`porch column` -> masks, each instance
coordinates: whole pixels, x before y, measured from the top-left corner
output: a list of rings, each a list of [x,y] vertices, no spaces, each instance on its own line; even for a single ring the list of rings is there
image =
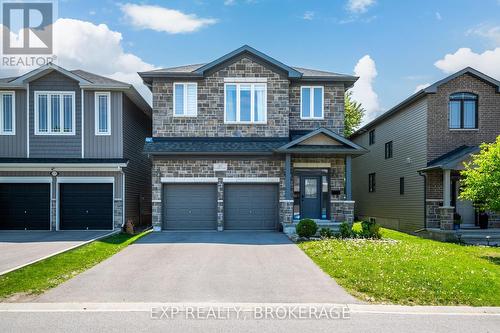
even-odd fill
[[[285,200],[292,200],[291,177],[291,156],[290,154],[286,154],[285,163]]]
[[[347,155],[345,158],[345,175],[346,181],[345,188],[346,200],[352,200],[352,189],[351,180],[352,174],[351,159],[352,159],[351,155]]]
[[[443,207],[450,207],[451,205],[451,170],[447,169],[443,169]]]

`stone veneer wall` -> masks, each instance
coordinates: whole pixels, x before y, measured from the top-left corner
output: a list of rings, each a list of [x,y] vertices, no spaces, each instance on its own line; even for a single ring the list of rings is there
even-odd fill
[[[279,193],[280,207],[284,199],[284,161],[276,159],[189,159],[184,160],[178,159],[154,158],[152,171],[153,187],[152,195],[153,199],[153,227],[157,230],[162,227],[162,188],[161,177],[196,177],[205,178],[218,177],[218,221],[219,229],[222,228],[224,219],[223,202],[224,199],[222,178],[227,177],[242,178],[267,177],[279,178]],[[213,169],[213,163],[227,163],[229,170],[222,172],[215,172]],[[284,222],[288,213],[285,206],[280,211],[280,216],[281,222]]]
[[[354,223],[354,209],[355,201],[349,201],[331,200],[331,218],[332,222],[341,222]]]
[[[216,137],[239,136],[278,137],[287,137],[289,133],[289,82],[285,73],[267,64],[263,64],[252,56],[243,56],[234,59],[222,67],[217,69],[201,80],[183,80],[187,82],[198,82],[198,108],[197,117],[173,117],[173,80],[155,79],[153,83],[153,137]],[[267,124],[224,124],[224,79],[229,77],[255,77],[267,79]],[[180,79],[174,82],[184,81]]]
[[[439,208],[442,207],[442,200],[436,199],[427,199],[427,208],[426,212],[427,218],[427,228],[440,228],[440,213]]]

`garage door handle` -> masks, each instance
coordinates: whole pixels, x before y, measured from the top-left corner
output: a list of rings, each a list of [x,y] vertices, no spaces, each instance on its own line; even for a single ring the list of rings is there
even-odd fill
[[[86,214],[90,213],[88,212],[90,211],[86,210]]]
[[[25,209],[24,214],[27,214],[27,211]]]

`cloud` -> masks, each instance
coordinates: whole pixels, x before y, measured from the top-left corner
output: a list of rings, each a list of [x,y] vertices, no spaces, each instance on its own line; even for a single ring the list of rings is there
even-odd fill
[[[315,13],[312,11],[306,11],[303,16],[303,19],[306,20],[313,20],[314,18]]]
[[[369,7],[375,4],[375,0],[348,0],[346,7],[347,7],[348,11],[358,14],[363,13],[367,11]]]
[[[362,104],[366,111],[364,122],[365,123],[372,120],[377,116],[378,116],[381,110],[379,103],[379,99],[373,88],[373,83],[378,74],[376,69],[376,65],[373,59],[368,55],[366,55],[359,60],[354,69],[355,75],[360,77],[354,85],[352,89],[352,95],[353,99]]]
[[[486,39],[493,43],[496,47],[496,45],[500,45],[500,26],[488,26],[483,24],[476,27],[468,30],[465,35],[473,35],[481,37]]]
[[[491,50],[487,50],[482,53],[476,53],[469,48],[461,48],[452,54],[447,54],[440,60],[436,61],[434,65],[445,73],[453,73],[468,66],[472,67],[484,73],[497,79],[500,79],[500,47]]]
[[[425,84],[420,84],[416,86],[414,93],[415,93],[430,86],[430,83],[423,83]]]
[[[141,5],[128,3],[121,6],[121,9],[125,15],[135,27],[142,29],[150,29],[161,32],[165,32],[170,34],[189,33],[197,31],[204,27],[217,23],[217,20],[212,18],[200,18],[193,14],[186,14],[180,11],[163,7],[150,5]]]
[[[224,3],[224,5],[229,6],[235,5],[236,3],[236,1],[234,0],[225,0]]]
[[[440,12],[436,12],[435,15],[437,20],[440,21],[442,20],[442,14],[441,16]]]
[[[156,67],[144,61],[139,57],[131,53],[125,52],[122,44],[123,42],[122,33],[112,30],[105,24],[96,24],[89,22],[73,19],[60,18],[54,23],[54,37],[56,42],[54,52],[57,57],[56,63],[61,66],[68,69],[80,69],[116,79],[122,81],[133,84],[144,97],[151,102],[151,93],[143,84],[137,72],[151,70]]]

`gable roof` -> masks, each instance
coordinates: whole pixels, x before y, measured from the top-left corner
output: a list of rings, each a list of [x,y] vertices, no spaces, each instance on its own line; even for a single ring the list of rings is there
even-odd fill
[[[500,81],[497,80],[471,67],[467,67],[440,80],[429,86],[418,91],[403,101],[354,132],[349,138],[353,138],[364,133],[370,128],[388,118],[412,103],[429,94],[437,93],[438,87],[464,74],[469,74],[497,88],[497,93],[500,93]]]
[[[339,153],[364,154],[368,151],[359,145],[328,129],[324,128],[318,128],[278,148],[275,151],[284,153],[289,152],[302,152],[306,153],[310,152]],[[340,143],[342,145],[299,145],[312,137],[323,134]]]
[[[157,77],[180,78],[186,77],[197,78],[203,78],[207,71],[233,58],[243,54],[248,54],[258,58],[282,70],[287,73],[289,79],[294,80],[325,81],[339,81],[346,82],[350,88],[359,77],[354,76],[325,71],[289,66],[251,47],[247,45],[243,46],[209,63],[195,64],[166,68],[143,72],[138,73],[146,83],[150,83],[151,78]]]
[[[435,169],[454,169],[457,165],[459,163],[467,159],[472,154],[479,152],[480,148],[476,146],[471,146],[463,145],[431,161],[427,165],[427,167],[420,170],[419,171]]]
[[[112,79],[82,70],[68,70],[52,63],[48,63],[24,74],[20,76],[16,77],[0,79],[0,89],[26,89],[26,85],[30,82],[42,77],[53,71],[56,71],[78,82],[81,89],[98,89],[115,90],[124,92],[127,97],[145,113],[151,117],[152,108],[131,84]]]

